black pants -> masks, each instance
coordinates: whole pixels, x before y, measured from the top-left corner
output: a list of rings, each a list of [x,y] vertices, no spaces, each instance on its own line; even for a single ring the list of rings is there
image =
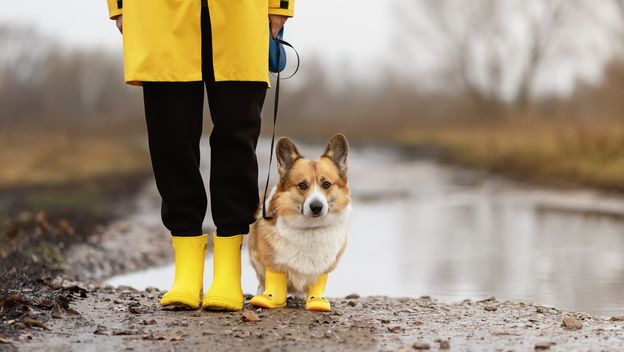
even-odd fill
[[[210,185],[211,209],[218,236],[230,236],[249,233],[249,225],[253,223],[259,200],[258,183],[258,169],[255,151],[261,124],[261,111],[267,88],[266,82],[247,82],[239,81],[215,82],[212,60],[211,30],[207,7],[202,7],[201,19],[202,33],[202,59],[203,81],[193,82],[143,82],[144,101],[151,161],[158,190],[162,198],[161,216],[164,224],[174,236],[196,236],[202,234],[202,225],[207,205],[207,197],[199,169],[200,159],[199,143],[202,132],[204,85],[207,91],[210,112],[214,127],[210,135],[211,157]]]

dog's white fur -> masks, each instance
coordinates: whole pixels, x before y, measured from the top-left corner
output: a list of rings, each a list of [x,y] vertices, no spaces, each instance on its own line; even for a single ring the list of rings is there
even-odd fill
[[[314,283],[320,275],[326,272],[334,263],[339,252],[347,239],[352,208],[351,204],[338,214],[329,212],[330,205],[322,193],[314,190],[306,201],[313,197],[321,197],[324,202],[324,216],[314,218],[307,216],[294,218],[278,218],[276,224],[276,234],[281,238],[275,249],[276,255],[274,260],[277,264],[294,269],[286,271],[293,291],[299,293],[305,292],[306,288]],[[261,263],[252,263],[256,270],[263,273],[265,269]],[[264,289],[264,280],[260,280],[257,293],[262,293]],[[276,190],[274,186],[266,200],[268,205]],[[250,255],[253,259],[253,250],[250,246]]]
[[[262,293],[264,289],[265,266],[262,261],[266,262],[271,268],[287,274],[289,283],[289,292],[296,294],[305,293],[308,288],[317,281],[320,275],[330,272],[336,265],[346,245],[349,225],[352,209],[347,185],[346,193],[347,197],[340,199],[342,205],[334,207],[334,203],[337,199],[330,200],[321,189],[318,183],[314,182],[306,196],[296,207],[290,207],[297,212],[290,212],[286,215],[280,215],[280,208],[273,209],[277,215],[273,226],[262,219],[261,212],[258,212],[258,222],[252,226],[249,249],[251,261],[259,280],[258,294]],[[275,197],[289,197],[288,192],[279,193],[276,185],[261,206],[270,204]],[[314,202],[323,206],[320,214],[313,214],[309,205]],[[261,259],[266,253],[270,253],[270,259]],[[260,242],[264,243],[266,249],[259,248]],[[345,199],[349,200],[346,204]]]

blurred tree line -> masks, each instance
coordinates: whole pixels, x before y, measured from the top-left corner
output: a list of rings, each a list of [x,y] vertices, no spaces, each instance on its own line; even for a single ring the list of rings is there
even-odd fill
[[[584,120],[595,119],[597,124],[624,118],[624,0],[421,0],[415,1],[395,0],[397,31],[390,56],[396,58],[374,86],[362,85],[356,77],[339,89],[334,87],[319,62],[304,62],[303,74],[306,81],[296,93],[286,89],[284,103],[288,119],[299,121],[331,121],[329,128],[338,128],[373,136],[383,130],[442,125],[462,121],[477,121],[482,124],[507,120]],[[425,65],[410,65],[418,60],[425,61]],[[306,130],[315,128],[309,124],[304,125]]]
[[[362,85],[356,77],[336,88],[319,61],[309,57],[304,58],[297,86],[289,85],[283,91],[282,120],[295,126],[302,121],[332,121],[332,128],[370,128],[383,125],[402,126],[425,120],[433,121],[477,118],[484,120],[530,116],[544,118],[560,117],[571,118],[620,118],[624,109],[624,50],[624,0],[470,0],[396,0],[397,19],[400,23],[398,61],[386,69],[386,79],[373,86]],[[0,26],[0,126],[63,121],[101,123],[140,119],[142,115],[141,89],[123,85],[123,67],[119,53],[88,49],[69,49],[61,47],[43,35],[28,28]],[[578,79],[564,95],[547,90],[570,65],[579,62],[595,65],[600,72],[597,81]],[[590,45],[595,40],[608,44],[608,61],[592,62],[596,49]],[[423,70],[412,70],[405,65],[424,53],[433,64]]]
[[[612,104],[619,105],[619,99],[602,99],[621,88],[613,86],[622,75],[624,28],[624,0],[473,0],[469,2],[458,0],[423,0],[414,2],[399,1],[398,17],[402,20],[404,37],[411,42],[411,49],[429,52],[434,58],[436,63],[425,77],[442,83],[437,90],[455,105],[462,106],[463,115],[491,118],[524,115],[538,115],[551,116],[559,112],[569,117],[584,116],[613,115]],[[587,70],[599,70],[597,81],[588,79]],[[574,81],[561,87],[561,76],[571,77]],[[584,69],[585,73],[576,72]]]
[[[106,124],[113,119],[126,119],[139,113],[141,108],[137,90],[123,85],[123,68],[121,59],[118,55],[102,50],[70,49],[58,45],[55,41],[28,27],[0,25],[0,126],[33,125],[47,125],[60,123],[93,122]]]

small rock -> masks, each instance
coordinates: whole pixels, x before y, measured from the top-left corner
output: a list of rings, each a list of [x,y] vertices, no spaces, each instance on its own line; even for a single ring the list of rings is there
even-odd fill
[[[412,348],[416,350],[428,350],[430,349],[430,345],[428,343],[422,342],[415,342],[414,344],[413,342]]]
[[[497,311],[497,307],[498,306],[494,305],[489,304],[491,305],[486,305],[484,306],[484,310],[492,312]]]
[[[33,338],[33,336],[31,332],[26,332],[28,333],[21,334],[18,338],[21,340],[32,340]]]
[[[347,304],[352,307],[355,307],[357,304],[358,303],[352,300],[349,300]]]
[[[439,349],[441,350],[445,350],[450,349],[450,342],[447,340],[440,340],[439,343]]]
[[[575,317],[571,316],[565,316],[562,322],[562,326],[567,329],[570,330],[580,330],[583,326],[581,321]]]
[[[399,333],[403,330],[401,326],[395,325],[397,326],[392,326],[387,328],[388,331],[392,333]]]
[[[138,333],[136,330],[132,329],[125,329],[121,328],[123,329],[113,329],[112,334],[115,335],[137,335]]]
[[[537,308],[536,306],[536,312],[542,314],[546,313],[547,309],[546,308],[542,306],[538,306]]]
[[[128,310],[130,313],[137,314],[144,314],[149,312],[149,308],[146,306],[136,305],[132,305],[134,306],[129,306]]]
[[[537,342],[534,347],[535,350],[545,350],[550,349],[550,347],[555,343],[548,341],[543,341],[541,342]]]
[[[624,315],[622,316],[614,316],[610,318],[610,321],[615,322],[623,322],[624,320]]]
[[[23,321],[24,325],[28,327],[37,327],[45,330],[49,330],[49,329],[42,321],[36,320],[27,320]]]
[[[350,294],[346,296],[345,295],[345,299],[351,299],[349,300],[355,299],[359,299],[360,297],[360,295],[356,293],[351,293],[353,294]]]
[[[60,276],[56,276],[52,281],[50,281],[48,285],[53,289],[58,289],[62,287],[62,284],[63,280]]]
[[[155,319],[145,319],[142,321],[143,325],[153,325],[157,323]]]
[[[242,320],[246,322],[257,322],[261,321],[261,318],[254,312],[249,310],[245,310],[242,314]]]
[[[97,327],[97,328],[93,333],[93,334],[100,335],[109,335],[109,333],[106,329],[105,327]]]

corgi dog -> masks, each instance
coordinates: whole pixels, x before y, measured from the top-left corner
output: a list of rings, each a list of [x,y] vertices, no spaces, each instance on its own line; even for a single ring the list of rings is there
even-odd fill
[[[331,311],[331,306],[324,294],[328,273],[334,270],[346,247],[349,222],[352,210],[349,184],[347,180],[347,166],[348,142],[344,135],[337,134],[330,139],[322,156],[317,160],[309,160],[304,158],[292,141],[287,138],[281,138],[276,145],[276,157],[280,181],[272,189],[266,200],[261,203],[256,222],[250,228],[248,243],[250,258],[259,280],[258,294],[251,299],[250,305],[266,308],[278,308],[285,307],[288,293],[299,295],[305,294],[307,311]],[[269,220],[263,219],[261,209],[266,203]]]

